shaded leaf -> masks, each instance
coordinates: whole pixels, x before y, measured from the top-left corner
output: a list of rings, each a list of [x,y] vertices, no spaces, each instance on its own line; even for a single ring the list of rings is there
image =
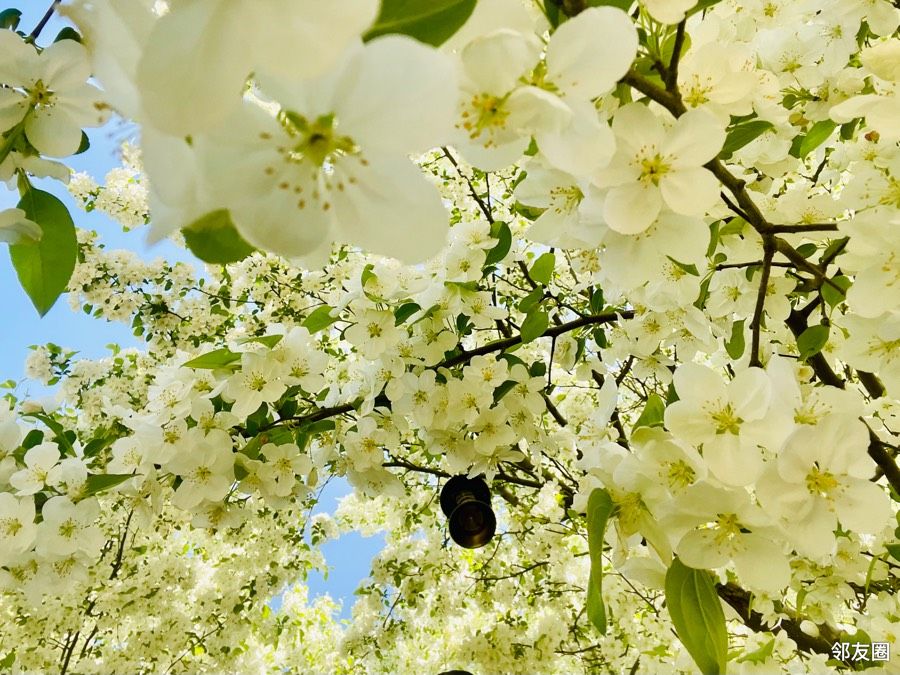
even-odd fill
[[[665,586],[666,605],[679,639],[704,675],[724,675],[726,667],[728,640],[724,614],[717,594],[713,577],[708,571],[689,568],[675,558],[666,575]]]
[[[307,316],[301,325],[306,328],[312,334],[317,332],[326,328],[339,319],[330,315],[334,308],[328,305],[324,305],[317,308]]]
[[[397,33],[408,35],[428,44],[438,46],[451,37],[468,19],[475,7],[477,0],[382,0],[381,10],[375,24],[362,38],[367,41],[384,34]]]
[[[797,339],[797,345],[800,353],[800,357],[803,361],[820,352],[827,343],[829,336],[829,327],[824,325],[815,325],[807,328]]]
[[[546,331],[549,326],[549,318],[547,313],[538,307],[531,310],[526,316],[521,326],[520,333],[523,344],[530,342],[539,337]]]
[[[109,490],[134,477],[134,474],[92,474],[87,478],[84,490],[85,496],[91,496]]]
[[[182,230],[187,246],[197,257],[205,262],[213,264],[225,264],[241,260],[251,254],[255,249],[241,237],[234,225],[228,211],[220,208],[205,215]]]

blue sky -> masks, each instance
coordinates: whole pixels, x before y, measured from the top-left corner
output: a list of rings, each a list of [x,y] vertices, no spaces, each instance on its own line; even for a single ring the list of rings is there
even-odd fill
[[[3,328],[0,332],[0,381],[12,379],[18,382],[24,379],[24,362],[32,345],[50,342],[78,351],[81,358],[94,358],[107,355],[109,344],[140,347],[140,341],[133,336],[128,325],[97,320],[83,313],[70,310],[65,294],[42,319],[20,286],[6,251],[0,250],[0,284],[5,300]],[[317,573],[309,579],[310,597],[327,592],[344,600],[344,616],[348,616],[353,600],[352,593],[359,581],[367,577],[371,558],[384,545],[381,537],[366,538],[349,533],[337,541],[324,544],[323,551],[332,568],[327,580]],[[126,234],[119,225],[98,212],[86,213],[78,208],[62,184],[49,180],[38,180],[34,184],[58,197],[66,204],[78,227],[96,230],[108,249],[126,248],[135,251],[148,260],[161,256],[167,259],[191,260],[190,255],[167,241],[149,248],[145,243],[143,227]],[[92,146],[87,153],[67,159],[66,163],[76,171],[86,171],[100,182],[108,170],[118,165],[118,143],[124,139],[122,129],[114,126],[88,130]],[[18,4],[24,12],[19,29],[29,33],[51,3],[27,0]],[[333,511],[340,496],[347,494],[348,486],[344,481],[334,481],[326,489],[318,510]],[[38,43],[46,46],[66,23],[54,17],[44,30]],[[0,210],[16,206],[19,194],[0,183]],[[43,396],[48,391],[38,384],[23,382],[17,391],[18,395]]]

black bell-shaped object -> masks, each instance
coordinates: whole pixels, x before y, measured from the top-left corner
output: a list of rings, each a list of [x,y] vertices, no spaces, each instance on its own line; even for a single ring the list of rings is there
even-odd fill
[[[441,490],[440,501],[442,510],[449,520],[449,531],[454,542],[463,547],[472,549],[481,547],[488,543],[494,535],[496,527],[496,519],[491,507],[491,497],[489,488],[482,478],[471,479],[466,476],[461,475],[450,478]]]

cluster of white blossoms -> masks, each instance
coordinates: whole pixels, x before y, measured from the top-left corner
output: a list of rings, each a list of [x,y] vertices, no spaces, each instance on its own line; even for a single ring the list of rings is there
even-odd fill
[[[0,213],[0,239],[14,243],[21,278],[27,251],[44,250],[57,231],[33,201],[28,175],[69,178],[56,159],[80,150],[82,128],[102,123],[110,107],[139,126],[140,138],[101,185],[86,173],[72,176],[68,189],[85,210],[102,210],[128,229],[147,223],[151,239],[173,235],[209,264],[205,269],[105,249],[96,233],[79,230],[68,298],[73,310],[129,325],[144,345],[89,361],[60,345],[33,348],[28,374],[58,388],[55,399],[28,400],[26,383],[12,386],[0,415],[0,665],[30,672],[469,672],[788,672],[831,673],[865,665],[885,674],[900,669],[900,468],[900,108],[900,8],[888,0],[557,2],[486,0],[470,3],[341,1],[76,0],[65,8],[85,40],[62,39],[43,49],[13,30],[0,30],[0,176],[23,191],[21,207]],[[320,561],[319,545],[350,531],[387,537],[345,625],[328,599],[310,601],[301,582]],[[498,534],[480,551],[451,545],[436,497],[447,477],[482,475],[492,488]],[[680,568],[710,592],[701,609],[723,625],[691,624],[669,589]],[[311,511],[332,478],[353,486],[335,517]],[[838,643],[888,643],[889,657],[860,660],[831,652]],[[609,497],[608,526],[597,525],[596,496]]]

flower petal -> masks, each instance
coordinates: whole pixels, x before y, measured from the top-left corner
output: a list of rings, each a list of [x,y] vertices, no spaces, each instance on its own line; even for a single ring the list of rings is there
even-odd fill
[[[349,135],[367,151],[402,153],[420,152],[447,141],[451,133],[457,102],[456,71],[449,57],[408,37],[395,34],[374,39],[356,54],[342,74],[335,93],[334,108],[341,132]]]
[[[623,234],[636,234],[644,231],[653,223],[660,211],[662,206],[659,190],[655,186],[634,182],[611,188],[607,194],[604,209],[604,218],[611,229]]]
[[[588,103],[575,102],[569,105],[573,113],[572,122],[559,132],[536,132],[537,142],[542,153],[554,166],[575,175],[589,175],[608,165],[615,151],[615,136],[607,124],[599,120],[592,104]]]
[[[664,155],[674,158],[676,167],[692,167],[701,166],[716,156],[721,149],[726,137],[725,127],[710,113],[700,108],[689,111],[678,118],[662,145],[661,150]]]
[[[713,439],[704,442],[703,449],[703,456],[714,476],[723,483],[730,486],[744,486],[755,482],[761,475],[765,467],[760,450],[755,446],[746,443],[742,443],[739,436],[729,433],[716,435]]]
[[[546,55],[548,80],[557,86],[564,96],[587,101],[607,93],[626,72],[636,56],[638,44],[637,31],[630,17],[620,9],[611,7],[594,7],[583,11],[557,28],[549,42]]]
[[[781,547],[765,537],[754,533],[740,535],[740,547],[734,554],[735,569],[742,583],[752,590],[775,593],[785,588],[790,582],[790,565]]]
[[[239,4],[201,1],[178,4],[172,11],[159,19],[153,27],[137,69],[137,82],[142,95],[143,109],[155,126],[174,135],[185,135],[215,126],[226,118],[240,102],[244,83],[251,67],[245,50],[237,47],[233,39],[242,34],[244,17]]]
[[[449,216],[435,187],[426,180],[417,166],[405,158],[378,158],[364,168],[352,170],[357,182],[340,192],[333,193],[336,215],[336,238],[378,254],[394,257],[408,263],[422,262],[437,253],[446,244]],[[343,168],[339,163],[335,168],[335,177],[342,175]]]
[[[665,174],[660,181],[659,189],[666,204],[673,211],[682,215],[697,216],[702,215],[715,204],[719,196],[719,182],[710,171],[701,167],[696,167],[671,171]]]

